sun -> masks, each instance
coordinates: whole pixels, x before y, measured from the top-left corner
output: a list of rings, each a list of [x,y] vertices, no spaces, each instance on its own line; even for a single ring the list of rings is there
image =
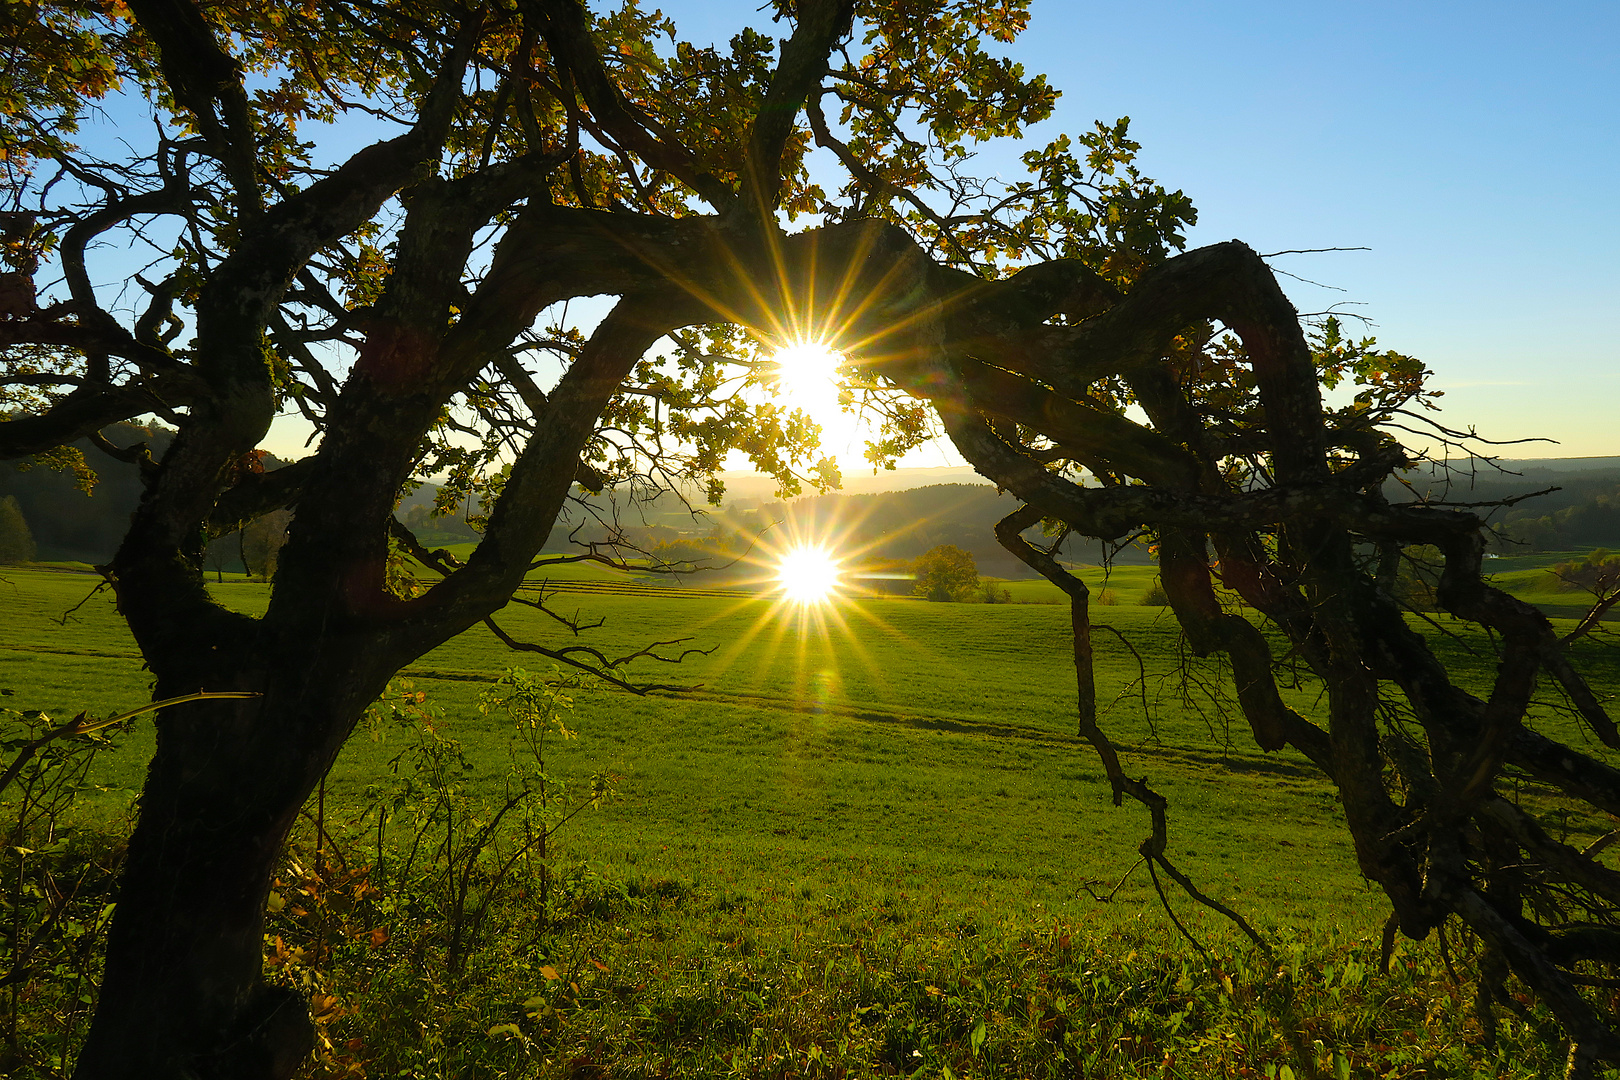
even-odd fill
[[[820,547],[800,546],[783,553],[778,560],[777,577],[786,599],[801,605],[819,604],[827,601],[834,595],[839,584],[839,562]]]
[[[838,370],[845,358],[823,343],[814,341],[797,341],[776,350],[772,358],[776,366],[774,379],[785,404],[803,411],[823,423],[838,412]]]

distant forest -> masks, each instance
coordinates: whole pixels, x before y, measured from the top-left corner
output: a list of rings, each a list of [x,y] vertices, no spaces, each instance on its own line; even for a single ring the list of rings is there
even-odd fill
[[[1411,501],[1414,497],[1459,502],[1489,502],[1543,492],[1501,509],[1479,508],[1488,516],[1496,534],[1490,549],[1502,555],[1585,550],[1596,547],[1620,547],[1620,459],[1612,459],[1613,467],[1589,468],[1577,471],[1539,465],[1522,467],[1510,473],[1478,468],[1471,476],[1456,472],[1448,476],[1434,469],[1408,474],[1405,486],[1392,484],[1386,493],[1392,501]]]
[[[982,574],[1010,578],[1028,575],[994,540],[993,525],[1015,507],[1015,500],[984,484],[942,484],[893,492],[809,496],[794,500],[738,499],[719,510],[665,493],[649,501],[626,502],[620,494],[588,497],[552,532],[547,550],[569,550],[572,539],[584,542],[605,540],[611,522],[635,544],[673,559],[702,557],[746,547],[767,525],[767,543],[781,544],[779,537],[829,538],[868,565],[909,562],[936,545],[953,544],[973,554]],[[1489,514],[1498,534],[1492,549],[1504,554],[1620,547],[1620,458],[1612,466],[1571,471],[1538,463],[1512,474],[1481,468],[1470,474],[1417,469],[1385,492],[1393,502],[1421,498],[1462,502],[1487,502],[1558,488]],[[98,476],[89,495],[77,488],[73,474],[38,465],[28,469],[0,466],[0,499],[13,495],[38,548],[38,560],[103,563],[114,553],[141,494],[137,469],[83,442],[76,444]],[[398,516],[430,546],[475,540],[478,534],[459,517],[430,517],[434,488],[429,484],[402,501]],[[119,448],[145,441],[155,457],[166,452],[174,432],[160,425],[117,424],[103,432]],[[241,572],[240,545],[234,533],[211,546],[208,569]],[[1062,552],[1069,561],[1098,563],[1106,556],[1100,545],[1071,543]],[[1147,550],[1137,544],[1111,554],[1115,562],[1148,563]],[[275,469],[284,463],[267,456],[264,467]]]
[[[89,494],[76,487],[73,473],[27,462],[0,464],[0,497],[14,496],[38,548],[37,559],[44,561],[77,561],[95,564],[109,560],[129,526],[129,517],[138,504],[142,488],[136,466],[112,458],[83,439],[74,444],[97,477]],[[145,441],[154,457],[161,457],[172,441],[175,432],[159,425],[148,428],[121,422],[104,429],[103,433],[114,445],[124,448]]]
[[[137,467],[108,455],[85,439],[73,444],[96,477],[89,492],[79,489],[74,473],[28,462],[0,464],[0,499],[13,495],[37,547],[36,560],[47,562],[82,562],[94,565],[109,561],[129,526],[129,520],[140,499],[141,485]],[[103,429],[102,434],[116,447],[127,448],[143,441],[154,458],[161,458],[174,439],[174,431],[161,425],[143,426],[121,422]],[[210,548],[208,569],[242,572],[237,533],[217,540]],[[265,469],[279,468],[284,462],[269,454],[261,461]]]

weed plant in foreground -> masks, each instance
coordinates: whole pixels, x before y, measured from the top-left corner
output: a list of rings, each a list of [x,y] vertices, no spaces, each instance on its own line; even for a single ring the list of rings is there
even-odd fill
[[[309,989],[323,1025],[321,1075],[415,1077],[959,1077],[1296,1077],[1304,1074],[1283,1033],[1291,1015],[1314,1066],[1323,1077],[1544,1077],[1560,1068],[1555,1030],[1537,1010],[1501,1026],[1494,1048],[1481,1046],[1466,987],[1452,981],[1434,946],[1397,945],[1388,974],[1379,974],[1376,939],[1327,931],[1278,939],[1272,960],[1197,919],[1211,951],[1201,954],[1151,920],[1068,922],[1038,911],[955,906],[940,893],[818,891],[786,882],[751,893],[716,892],[671,879],[605,878],[580,868],[562,876],[549,920],[520,894],[500,908],[500,925],[457,978],[446,975],[441,929],[388,894],[345,879],[288,882],[300,897],[333,896],[323,915],[289,905],[276,916],[272,963],[282,978]]]
[[[370,867],[349,864],[329,840],[320,859],[308,827],[291,850],[273,899],[265,956],[274,978],[307,994],[321,1034],[310,1077],[501,1078],[922,1076],[929,1077],[1289,1078],[1303,1075],[1283,1033],[1289,1011],[1321,1077],[1521,1079],[1555,1076],[1562,1065],[1556,1030],[1538,1008],[1500,1024],[1495,1047],[1486,1047],[1472,1018],[1471,987],[1454,981],[1434,945],[1397,944],[1389,973],[1380,975],[1376,937],[1329,928],[1277,936],[1272,960],[1198,916],[1189,921],[1210,950],[1199,954],[1153,917],[1057,920],[1037,907],[960,906],[943,890],[915,893],[860,884],[830,893],[787,882],[750,892],[720,891],[669,878],[609,877],[562,857],[549,908],[536,903],[541,880],[531,869],[510,876],[472,950],[453,968],[443,914],[424,900],[440,887],[430,866],[415,879],[373,884]],[[93,997],[82,978],[14,983],[21,1019],[7,1075],[62,1078]],[[93,912],[112,900],[106,851],[83,839],[58,865],[97,870],[78,902]],[[100,956],[81,947],[75,966],[94,970]]]

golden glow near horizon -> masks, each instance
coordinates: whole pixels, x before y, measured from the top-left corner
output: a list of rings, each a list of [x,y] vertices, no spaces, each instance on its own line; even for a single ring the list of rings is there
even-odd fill
[[[803,411],[825,428],[838,423],[841,413],[839,402],[838,369],[845,358],[819,341],[797,341],[776,350],[772,358],[776,366],[775,380],[782,405]]]
[[[783,553],[778,560],[777,579],[787,600],[802,605],[823,604],[834,595],[839,583],[839,563],[825,550],[819,547],[799,546]]]

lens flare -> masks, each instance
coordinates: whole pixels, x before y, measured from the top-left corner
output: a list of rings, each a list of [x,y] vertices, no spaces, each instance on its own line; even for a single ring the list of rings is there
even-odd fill
[[[774,377],[781,400],[790,407],[801,409],[823,424],[835,418],[840,411],[838,401],[838,369],[845,359],[821,342],[798,341],[778,349],[773,356],[776,369]]]
[[[818,547],[802,546],[785,552],[778,561],[777,579],[786,598],[795,603],[806,605],[826,602],[834,595],[839,583],[839,564],[829,553]]]

